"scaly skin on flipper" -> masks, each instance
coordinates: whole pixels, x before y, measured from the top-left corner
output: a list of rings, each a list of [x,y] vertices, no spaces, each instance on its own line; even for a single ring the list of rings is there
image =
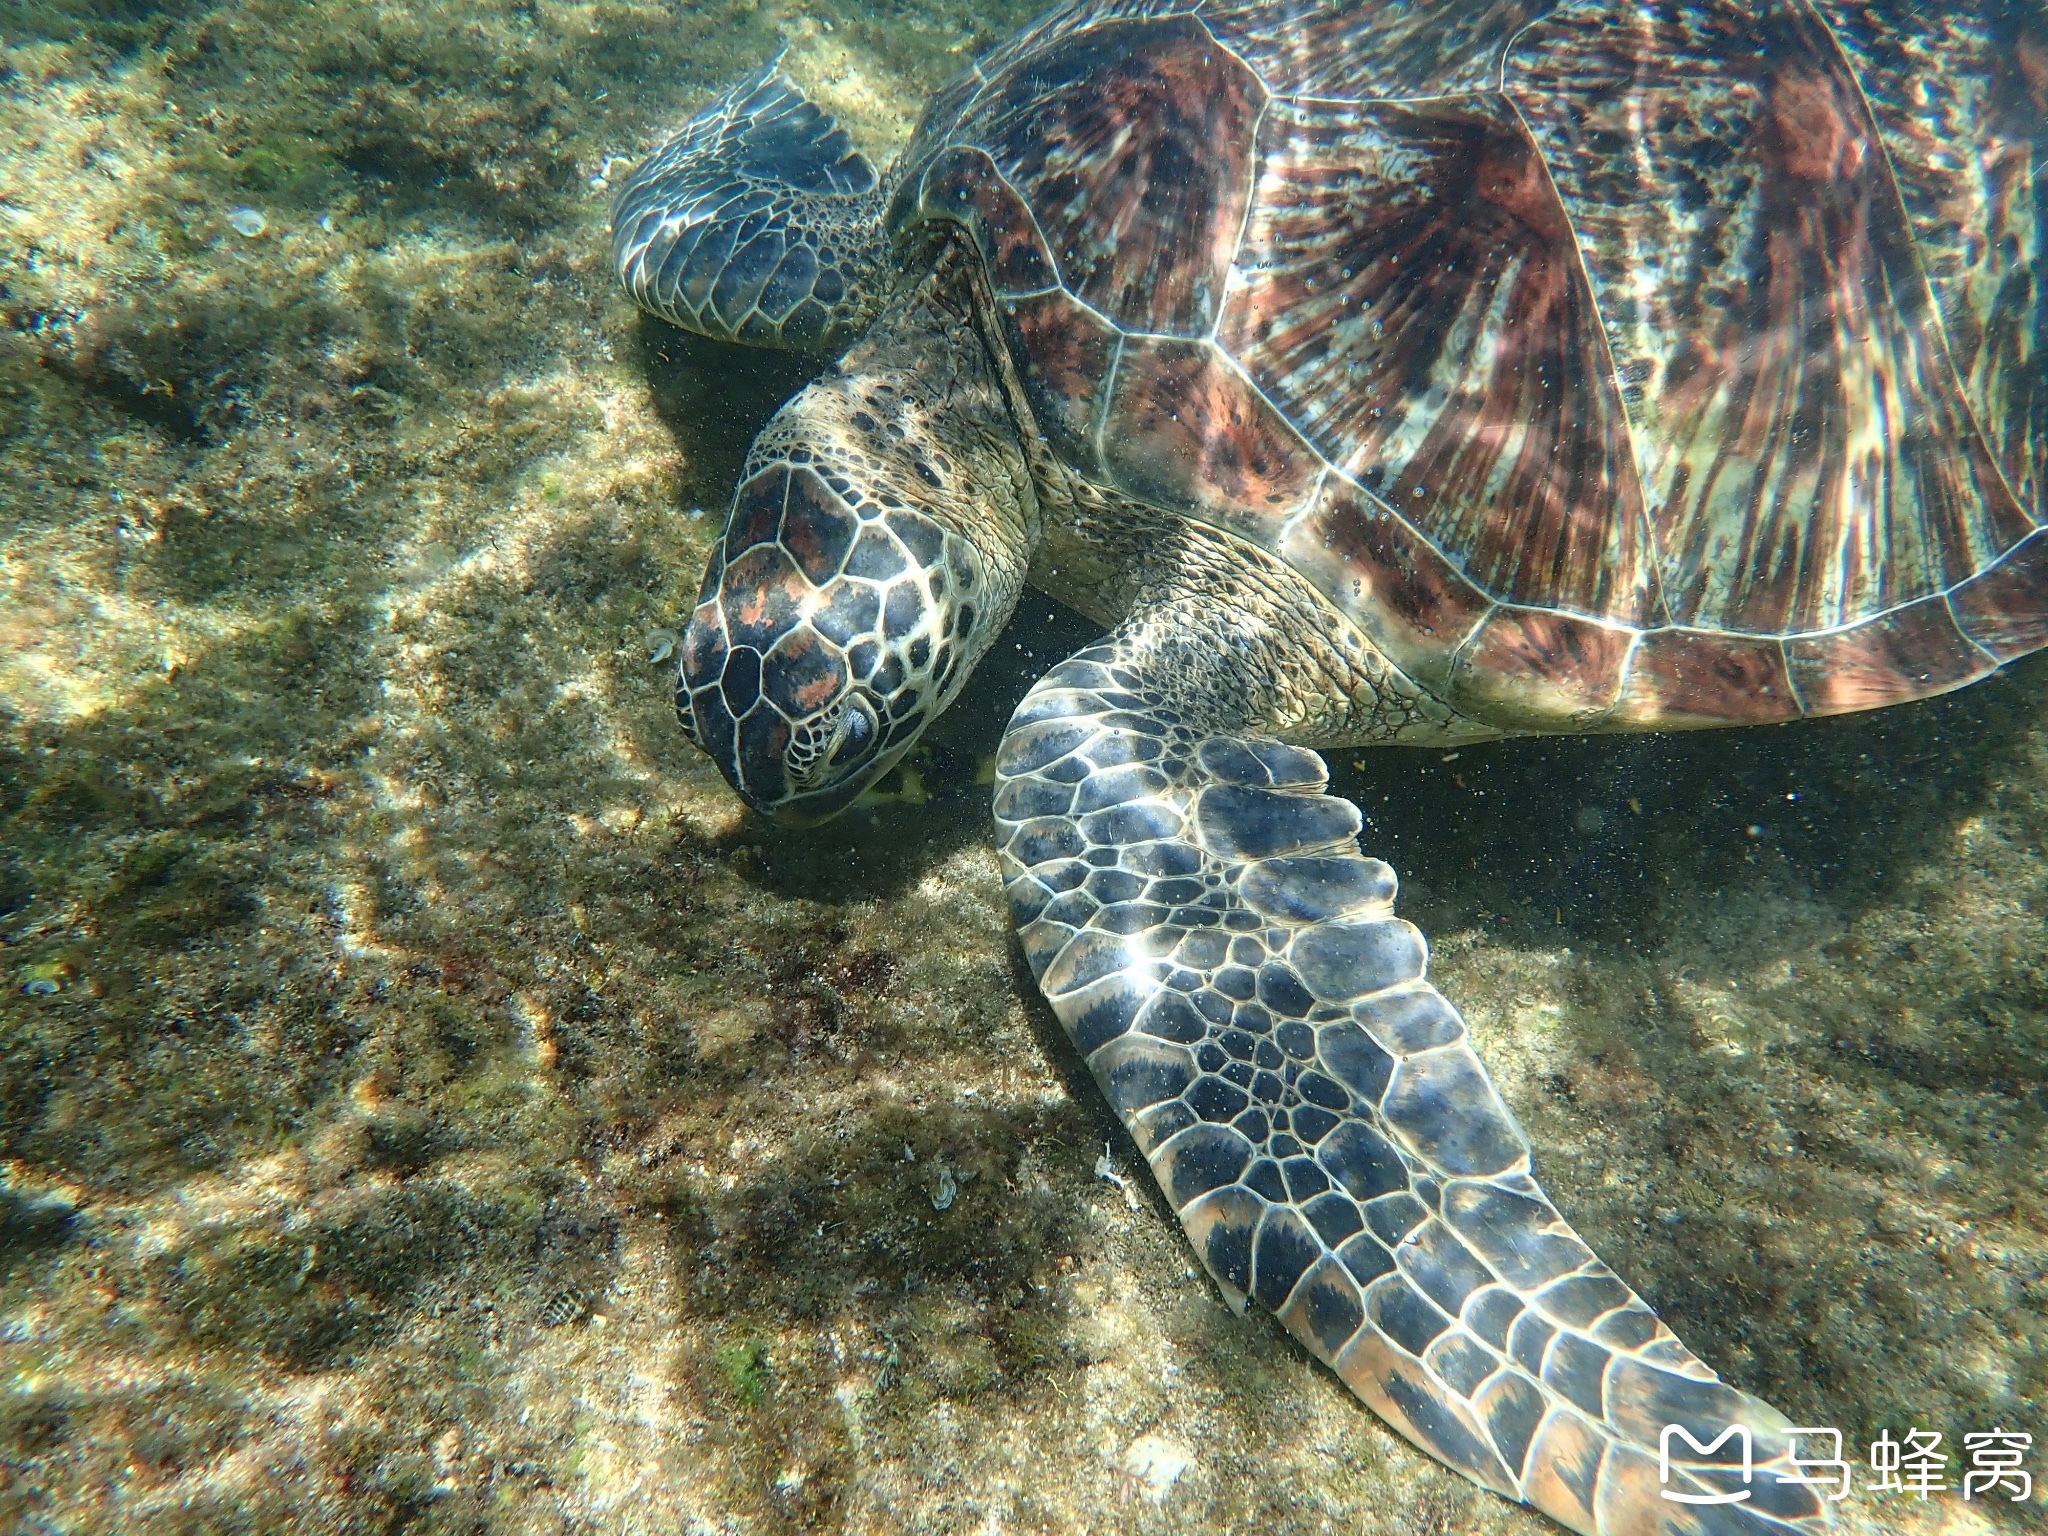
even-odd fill
[[[616,196],[612,212],[612,266],[635,303],[673,323],[713,339],[777,348],[826,350],[843,345],[868,324],[880,299],[878,279],[889,249],[880,218],[892,189],[838,126],[772,61],[715,100],[635,170]]]
[[[1826,1510],[1809,1488],[1775,1480],[1793,1470],[1787,1420],[1720,1382],[1580,1240],[1535,1184],[1526,1142],[1470,1046],[1459,1014],[1426,980],[1423,936],[1393,915],[1394,872],[1359,853],[1357,809],[1324,793],[1327,772],[1316,754],[1259,737],[1245,701],[1286,695],[1286,679],[1243,676],[1243,657],[1270,654],[1239,612],[1195,597],[1139,611],[1112,636],[1053,669],[1016,710],[999,755],[995,809],[1004,875],[1025,954],[1047,997],[1149,1162],[1210,1272],[1234,1300],[1257,1299],[1387,1421],[1448,1466],[1589,1536],[1783,1536],[1825,1529]],[[1659,1485],[1658,1440],[1670,1423],[1707,1445],[1736,1424],[1753,1436],[1755,1475],[1746,1486],[1722,1455],[1702,1460],[1676,1442],[1671,1483]],[[1691,1505],[1662,1498],[1663,1489],[1696,1496],[1747,1494],[1741,1502]]]

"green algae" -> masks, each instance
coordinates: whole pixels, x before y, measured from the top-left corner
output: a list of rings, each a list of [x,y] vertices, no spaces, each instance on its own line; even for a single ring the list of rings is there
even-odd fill
[[[1011,955],[976,776],[1011,700],[1085,631],[1036,602],[892,795],[802,838],[747,821],[682,739],[639,638],[687,603],[745,443],[811,364],[713,349],[632,314],[603,271],[609,168],[787,38],[793,65],[879,154],[900,142],[923,94],[1027,10],[654,5],[80,4],[21,7],[6,31],[0,154],[21,171],[0,218],[0,920],[11,987],[0,1001],[0,1457],[0,1526],[29,1530],[1083,1529],[1533,1533],[1547,1527],[1444,1476],[1389,1435],[1264,1319],[1233,1316],[1198,1277],[1167,1212],[1094,1176],[1106,1140],[1126,1176],[1144,1176]],[[1564,1210],[1708,1360],[1808,1423],[2033,1428],[2048,1390],[2042,1148],[2048,746],[2037,663],[1951,698],[1866,720],[1780,731],[1364,758],[1338,785],[1359,801]],[[1188,1447],[1192,1469],[1154,1506],[1123,1466],[1135,1438],[1159,1431]],[[1875,1510],[1890,1530],[1974,1517],[1954,1505]],[[225,223],[245,203],[266,215],[260,238]]]
[[[238,880],[191,835],[172,832],[153,835],[125,851],[95,907],[99,920],[123,925],[136,942],[146,947],[170,947],[197,937],[223,933],[250,919],[259,907],[253,886]]]
[[[717,1363],[730,1393],[744,1406],[751,1408],[759,1405],[769,1390],[770,1378],[766,1344],[756,1338],[726,1344],[717,1351]]]

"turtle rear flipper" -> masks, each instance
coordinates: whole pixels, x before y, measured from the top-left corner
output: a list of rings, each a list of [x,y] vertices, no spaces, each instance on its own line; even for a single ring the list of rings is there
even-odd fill
[[[1191,686],[1189,653],[1162,645],[1142,618],[1051,671],[1016,710],[1000,750],[995,808],[1006,885],[1025,954],[1047,997],[1142,1151],[1211,1273],[1235,1303],[1255,1299],[1411,1441],[1469,1477],[1591,1536],[1788,1536],[1823,1529],[1826,1510],[1809,1487],[1777,1480],[1794,1469],[1788,1423],[1776,1411],[1720,1382],[1580,1240],[1534,1182],[1528,1144],[1479,1062],[1458,1012],[1425,980],[1425,940],[1393,912],[1394,872],[1358,851],[1358,810],[1325,792],[1327,771],[1314,752],[1214,728],[1231,688]],[[1749,1435],[1753,1476],[1740,1477],[1740,1433],[1702,1455],[1731,1426]],[[1684,1430],[1671,1438],[1668,1481],[1659,1481],[1665,1425]]]
[[[877,278],[889,251],[882,221],[889,188],[833,118],[808,99],[774,59],[705,108],[631,174],[611,209],[613,267],[634,302],[675,324],[713,339],[775,348],[828,350],[844,344],[866,326],[879,302]]]

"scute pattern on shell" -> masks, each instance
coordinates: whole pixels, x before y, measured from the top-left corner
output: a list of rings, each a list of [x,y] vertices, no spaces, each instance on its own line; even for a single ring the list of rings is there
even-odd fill
[[[1507,82],[1573,214],[1629,402],[1671,617],[1704,628],[1770,635],[1831,629],[1950,588],[2004,553],[2033,526],[1996,470],[1956,380],[1896,184],[1855,80],[1826,30],[1805,6],[1689,6],[1630,12],[1619,25],[1611,6],[1580,0],[1531,25],[1508,55]]]
[[[1066,35],[999,80],[977,104],[980,125],[973,141],[986,149],[1011,185],[1029,189],[1028,201],[1069,291],[1126,331],[1199,337],[1212,327],[1251,196],[1252,136],[1267,95],[1256,76],[1189,17],[1111,23]]]
[[[2048,371],[2043,368],[2044,336],[2048,336],[2048,288],[2041,264],[2048,235],[2034,190],[2048,157],[2048,44],[2038,7],[2015,3],[1930,7],[1907,0],[1868,0],[1834,19],[1833,38],[1849,61],[1883,142],[1966,398],[2015,496],[2039,520],[2048,502]]]
[[[1561,208],[1514,112],[1495,96],[1417,103],[1278,102],[1261,128],[1261,187],[1239,262],[1244,269],[1217,336],[1341,471],[1403,514],[1440,547],[1462,552],[1465,575],[1497,597],[1641,624],[1653,617],[1654,576],[1626,427],[1594,305]]]
[[[1605,0],[1418,0],[1410,5],[1090,0],[1057,11],[939,93],[921,126],[891,219],[898,233],[942,220],[966,229],[984,254],[1029,401],[1055,452],[1091,481],[1249,538],[1305,573],[1411,676],[1503,729],[1616,729],[1737,723],[1868,708],[1958,687],[2048,637],[2048,365],[2048,14],[2003,0],[1928,9],[1896,0],[1705,0],[1649,8]]]

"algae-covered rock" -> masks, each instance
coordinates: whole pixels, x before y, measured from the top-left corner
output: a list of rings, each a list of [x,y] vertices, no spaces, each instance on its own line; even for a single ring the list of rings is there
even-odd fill
[[[136,6],[49,0],[7,24],[0,95],[0,805],[0,1529],[11,1531],[973,1531],[1540,1532],[1545,1524],[1444,1474],[1382,1428],[1266,1319],[1234,1316],[1206,1281],[1010,949],[977,773],[1013,700],[1086,630],[1032,596],[968,697],[886,792],[830,829],[788,835],[748,818],[682,738],[641,639],[684,611],[750,435],[814,364],[718,349],[633,315],[604,270],[608,188],[667,126],[776,47],[878,155],[902,142],[923,95],[1030,8],[376,2]],[[1379,755],[1333,765],[1385,854],[1564,1211],[1707,1361],[1808,1424],[1944,1433],[2042,1429],[2048,1251],[2042,1214],[2048,670],[2031,662],[1964,693],[1892,714],[1779,730]],[[1950,1495],[1844,1505],[1850,1529],[2020,1530],[2028,1514]]]

